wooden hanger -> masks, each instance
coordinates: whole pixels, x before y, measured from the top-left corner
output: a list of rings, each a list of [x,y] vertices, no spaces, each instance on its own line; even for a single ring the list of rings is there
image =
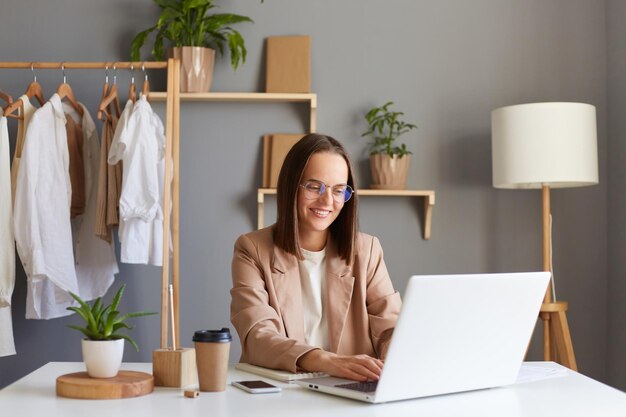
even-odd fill
[[[45,103],[45,98],[44,98],[41,85],[35,80],[31,82],[27,88],[26,92],[23,94],[28,95],[29,99],[35,97],[42,107]]]
[[[75,97],[72,89],[70,85],[66,82],[66,78],[64,69],[64,65],[62,63],[63,79],[63,83],[60,84],[56,92],[59,96],[61,100],[67,98],[71,105],[77,112],[82,118],[83,115],[83,109],[78,103]]]
[[[44,105],[46,100],[44,98],[41,85],[37,82],[37,78],[34,72],[34,68],[31,63],[31,70],[33,73],[33,80],[28,86],[24,94],[30,99],[36,98],[40,105],[40,107]],[[21,98],[19,98],[6,108],[4,110],[4,116],[9,117],[19,117],[13,114],[18,108],[23,107],[23,103]]]
[[[1,90],[0,91],[0,99],[4,100],[8,105],[11,105],[13,102],[13,97]]]
[[[103,96],[98,108],[97,118],[102,120],[103,112],[109,119],[111,116],[109,109],[112,102],[115,112],[116,116],[119,118],[121,114],[121,110],[120,110],[118,90],[116,84],[112,84],[108,90],[108,93],[106,93],[108,85],[106,83],[103,90]]]
[[[81,106],[77,102],[70,85],[64,82],[58,88],[56,92],[59,96],[61,100],[67,98],[67,99],[71,105],[77,112],[81,116],[83,116],[83,110]]]
[[[7,104],[7,106],[2,108],[3,110],[3,116],[4,114],[4,110],[9,107],[13,104],[13,100],[12,96],[8,94],[1,90],[0,91],[0,99],[4,100]],[[11,115],[11,117],[19,117],[16,115]]]
[[[24,94],[30,99],[35,97],[42,106],[45,102],[40,84],[36,81],[34,81],[29,84]],[[18,117],[17,115],[13,114],[17,109],[23,107],[23,103],[22,98],[18,98],[15,102],[8,106],[4,109],[4,116],[9,117]]]
[[[106,68],[107,72],[105,79],[105,83],[103,87],[102,97],[98,109],[97,118],[102,120],[103,113],[107,118],[111,118],[110,106],[113,101],[115,113],[118,119],[120,117],[121,113],[119,102],[119,96],[116,82],[117,72],[117,68],[114,67],[115,72],[113,85],[109,86],[108,79],[108,67]]]

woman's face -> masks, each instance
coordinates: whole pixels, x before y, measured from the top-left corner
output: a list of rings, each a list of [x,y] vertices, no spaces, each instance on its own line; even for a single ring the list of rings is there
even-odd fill
[[[303,187],[299,187],[297,201],[297,208],[300,238],[312,237],[317,233],[323,233],[324,239],[328,228],[338,216],[344,205],[344,201],[338,202],[333,199],[331,187],[337,185],[345,185],[348,180],[348,166],[343,157],[335,153],[319,152],[311,156],[302,176],[301,185],[309,181],[316,181],[324,184],[327,188],[323,194],[311,199],[311,193],[307,193]]]

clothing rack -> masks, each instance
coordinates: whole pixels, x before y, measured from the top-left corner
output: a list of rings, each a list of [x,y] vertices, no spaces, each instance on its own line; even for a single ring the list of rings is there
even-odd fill
[[[170,217],[171,215],[172,245],[173,250],[171,278],[173,289],[174,318],[172,325],[172,331],[175,337],[176,345],[180,347],[179,324],[179,205],[179,143],[180,121],[180,60],[171,58],[166,61],[148,62],[120,62],[116,61],[106,62],[0,62],[0,69],[85,69],[89,70],[102,69],[167,69],[166,133],[165,171],[164,182],[165,187],[163,233],[163,251],[161,293],[161,327],[160,348],[167,349],[168,323],[168,289],[170,282],[169,241]],[[170,200],[168,189],[173,194]]]

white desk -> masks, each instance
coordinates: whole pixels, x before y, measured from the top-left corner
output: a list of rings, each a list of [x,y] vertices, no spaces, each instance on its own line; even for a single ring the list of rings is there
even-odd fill
[[[82,363],[64,363],[54,362],[46,365],[0,391],[0,412],[3,416],[46,417],[70,417],[74,416],[105,417],[129,416],[174,417],[200,416],[205,417],[286,416],[290,417],[319,416],[363,417],[372,416],[394,417],[401,416],[481,416],[514,417],[518,416],[583,417],[626,417],[626,394],[570,370],[565,376],[501,388],[375,405],[367,404],[310,391],[288,384],[275,383],[283,388],[282,393],[252,395],[231,386],[221,393],[202,393],[196,399],[184,398],[181,390],[157,387],[152,394],[141,397],[119,400],[77,400],[57,397],[55,393],[55,379],[60,375],[84,370]],[[228,381],[243,379],[265,379],[230,368]],[[151,372],[151,363],[129,363],[124,365],[124,369]],[[556,367],[561,365],[547,362],[541,366]]]

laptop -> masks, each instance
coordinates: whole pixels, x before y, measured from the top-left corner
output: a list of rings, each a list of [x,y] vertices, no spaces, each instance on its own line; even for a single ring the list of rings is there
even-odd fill
[[[379,403],[475,390],[513,384],[516,380],[530,340],[550,277],[548,272],[413,276],[409,280],[403,299],[403,304],[379,381],[364,383],[333,377],[301,379],[296,384],[309,389],[372,403]]]

